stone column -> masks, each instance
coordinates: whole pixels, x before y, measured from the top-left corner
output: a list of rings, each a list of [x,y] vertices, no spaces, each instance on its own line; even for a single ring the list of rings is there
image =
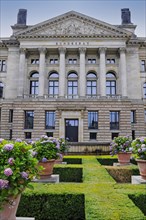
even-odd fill
[[[85,64],[85,56],[86,48],[82,47],[83,48],[79,48],[80,56],[80,68],[79,83],[79,96],[81,97],[85,97],[86,95],[86,79]]]
[[[18,97],[23,97],[24,93],[24,82],[25,78],[24,80],[25,72],[25,65],[26,53],[26,49],[24,48],[20,48],[20,53],[19,68],[19,76],[18,91]]]
[[[39,64],[39,96],[42,97],[44,96],[45,79],[45,58],[46,48],[39,48],[40,55]]]
[[[65,90],[66,86],[65,83],[66,79],[65,74],[65,58],[66,48],[60,47],[62,48],[59,48],[60,57],[59,70],[59,95],[60,97],[64,97],[65,95]]]
[[[99,48],[100,56],[100,95],[102,96],[106,96],[106,63],[105,56],[106,48],[101,48],[103,47]]]
[[[127,96],[127,80],[126,65],[126,48],[122,47],[124,48],[120,48],[119,50],[120,54],[120,74],[121,88],[122,96]]]

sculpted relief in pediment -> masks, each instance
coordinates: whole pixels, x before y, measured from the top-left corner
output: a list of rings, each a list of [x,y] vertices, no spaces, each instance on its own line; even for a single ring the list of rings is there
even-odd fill
[[[42,35],[76,35],[84,35],[105,34],[109,34],[109,31],[107,31],[98,27],[97,25],[91,24],[86,23],[86,22],[73,19],[72,19],[53,25],[51,25],[35,32],[35,34]]]

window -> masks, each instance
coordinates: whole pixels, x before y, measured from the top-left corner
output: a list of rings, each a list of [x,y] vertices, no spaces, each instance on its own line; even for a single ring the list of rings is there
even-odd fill
[[[114,74],[109,72],[109,73],[106,74],[106,95],[116,95],[116,79]]]
[[[88,113],[88,129],[98,129],[98,112],[91,111],[89,112]]]
[[[6,70],[6,60],[0,60],[0,72],[5,72]]]
[[[39,64],[39,59],[31,59],[31,64]]]
[[[68,97],[71,98],[75,98],[73,97],[77,96],[78,92],[78,87],[77,74],[73,72],[71,73],[69,73],[68,76]]]
[[[53,74],[52,72],[49,76],[49,81],[48,90],[49,96],[52,96],[53,97],[59,94],[59,77],[58,73],[54,72]]]
[[[96,64],[96,59],[88,59],[88,64]]]
[[[146,108],[144,111],[145,121],[146,124]]]
[[[131,123],[136,123],[136,110],[132,110],[131,113]]]
[[[141,60],[141,72],[145,72],[146,70],[146,64],[145,60]]]
[[[13,109],[10,109],[9,112],[9,123],[12,123],[13,121]]]
[[[45,114],[45,129],[55,129],[55,111],[46,111]]]
[[[87,76],[87,87],[86,85],[87,89],[87,96],[92,96],[90,97],[95,96],[96,96],[97,92],[97,77],[95,73],[88,73]]]
[[[46,132],[46,135],[49,137],[53,137],[53,132]]]
[[[112,133],[111,136],[112,136],[112,140],[116,137],[120,136],[119,135],[119,133]]]
[[[110,114],[110,129],[113,130],[119,130],[119,112],[117,111],[111,111]]]
[[[9,139],[12,140],[12,129],[10,129]]]
[[[132,130],[132,140],[135,140],[135,130]]]
[[[97,133],[90,133],[90,140],[96,140]]]
[[[107,64],[115,64],[115,59],[107,59]]]
[[[25,120],[24,129],[33,129],[34,115],[34,111],[25,111]]]
[[[0,109],[0,123],[1,121],[1,107]]]
[[[39,83],[39,73],[37,72],[35,72],[31,74],[30,83],[30,95],[34,96],[32,95],[38,95]]]
[[[2,82],[0,82],[0,98],[3,98],[3,90],[4,86]]]
[[[68,64],[77,64],[77,59],[69,59],[68,62]]]
[[[58,64],[58,59],[50,59],[50,64]]]
[[[25,132],[25,139],[31,139],[31,132]]]
[[[143,86],[143,93],[145,99],[146,97],[146,81]]]

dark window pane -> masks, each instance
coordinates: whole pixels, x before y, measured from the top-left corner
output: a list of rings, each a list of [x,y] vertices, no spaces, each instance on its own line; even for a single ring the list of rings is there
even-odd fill
[[[88,112],[88,128],[91,129],[98,129],[98,112]]]
[[[113,111],[115,112],[110,112],[110,129],[113,130],[111,129],[115,130],[113,129],[118,130],[119,128],[119,112]]]
[[[25,132],[25,139],[31,139],[31,132]]]
[[[45,128],[48,129],[55,129],[55,112],[53,111],[46,111],[45,114]]]
[[[97,133],[90,133],[90,140],[96,140]]]
[[[34,111],[25,111],[25,123],[24,128],[27,129],[33,129],[34,113]]]

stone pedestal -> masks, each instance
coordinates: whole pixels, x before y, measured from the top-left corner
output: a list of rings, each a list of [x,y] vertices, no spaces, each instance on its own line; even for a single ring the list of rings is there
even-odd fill
[[[146,184],[146,180],[142,179],[143,178],[139,175],[134,175],[132,176],[131,177],[131,183],[134,184]]]
[[[126,164],[114,163],[113,162],[113,166],[123,166],[121,167],[126,166],[133,165],[130,163]]]
[[[54,174],[49,177],[45,179],[34,179],[33,182],[40,183],[59,183],[59,175],[58,174]]]
[[[16,220],[35,220],[35,218],[31,217],[16,217]]]

